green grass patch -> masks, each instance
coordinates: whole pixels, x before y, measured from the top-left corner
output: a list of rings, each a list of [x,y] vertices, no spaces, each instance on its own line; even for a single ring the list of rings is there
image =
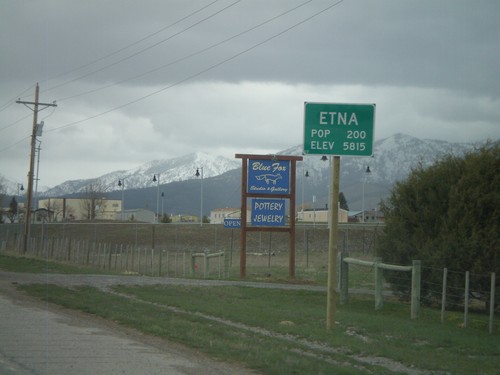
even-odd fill
[[[337,307],[337,327],[329,333],[325,329],[325,315],[326,295],[322,292],[235,287],[152,286],[148,287],[116,287],[117,295],[86,287],[71,290],[49,285],[33,285],[22,288],[32,294],[67,307],[104,317],[125,325],[199,349],[214,357],[237,362],[266,374],[375,374],[406,373],[390,361],[430,371],[444,371],[454,374],[497,374],[500,355],[500,342],[497,335],[489,335],[486,330],[473,327],[464,329],[458,327],[453,313],[449,313],[447,321],[441,324],[433,311],[426,311],[419,320],[410,320],[408,305],[386,302],[382,311],[374,311],[372,298],[352,298],[350,304]],[[220,318],[270,333],[224,324],[208,317]],[[184,312],[174,312],[169,307],[176,307]],[[375,358],[386,358],[383,365]]]

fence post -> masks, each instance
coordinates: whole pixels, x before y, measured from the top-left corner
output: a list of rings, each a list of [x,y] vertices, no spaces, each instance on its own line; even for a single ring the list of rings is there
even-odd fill
[[[411,319],[416,319],[419,317],[420,305],[421,283],[421,260],[413,260],[412,277],[411,303]]]
[[[158,276],[161,277],[162,269],[162,254],[163,250],[159,250],[159,261],[158,272]]]
[[[71,260],[71,256],[72,244],[72,240],[70,235],[68,242],[68,245],[67,260],[69,263]]]
[[[192,253],[191,255],[191,276],[194,276],[195,274],[195,257]]]
[[[464,306],[464,318],[463,327],[466,328],[468,324],[468,320],[469,300],[469,292],[470,276],[469,271],[466,271],[465,278],[465,287]]]
[[[349,269],[349,265],[348,263],[344,261],[344,252],[341,252],[340,255],[341,256],[340,261],[340,270],[341,282],[341,286],[340,291],[341,289],[340,302],[342,304],[347,304],[348,302],[348,293]]]
[[[382,293],[383,287],[383,269],[378,265],[381,263],[382,259],[380,257],[376,257],[374,261],[374,266],[375,288],[375,310],[379,310],[382,309],[383,305],[383,297]]]
[[[112,269],[111,268],[112,256],[112,245],[110,244],[108,244],[109,251],[108,258],[108,270]]]
[[[223,271],[224,276],[223,276],[226,280],[229,276],[229,256],[228,251],[226,248],[224,251],[224,273]]]
[[[207,252],[205,249],[204,254],[204,278],[208,278],[207,277],[209,273],[209,258],[207,256]]]
[[[493,329],[495,305],[495,288],[496,276],[494,271],[491,275],[490,299],[490,307],[489,328],[489,333],[491,334],[493,333]]]
[[[442,292],[441,311],[441,321],[443,324],[445,315],[446,300],[447,280],[447,268],[444,268],[443,273],[443,279]]]

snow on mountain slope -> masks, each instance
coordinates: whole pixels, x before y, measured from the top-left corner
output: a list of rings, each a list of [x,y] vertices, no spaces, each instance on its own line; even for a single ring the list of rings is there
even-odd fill
[[[360,185],[360,181],[369,178],[370,185],[379,184],[386,190],[396,181],[404,179],[412,168],[421,163],[425,166],[446,154],[461,155],[467,151],[472,150],[475,145],[471,143],[450,143],[445,141],[431,140],[424,140],[402,134],[398,134],[374,142],[374,155],[370,157],[342,157],[341,168],[341,186]],[[156,186],[157,182],[152,181],[154,175],[160,178],[160,184],[195,179],[196,170],[203,168],[203,178],[219,176],[224,173],[241,167],[242,161],[198,152],[176,158],[164,160],[154,160],[131,170],[114,171],[94,179],[87,179],[67,181],[43,193],[44,196],[60,196],[84,191],[89,184],[98,182],[103,191],[110,192],[122,189],[117,185],[120,179],[124,185],[124,189],[138,189]],[[320,155],[305,155],[303,162],[297,163],[297,176],[299,185],[307,170],[309,177],[306,184],[311,188],[315,187],[324,188],[328,186],[329,162],[322,161]],[[302,145],[298,145],[277,153],[281,155],[302,155]],[[369,165],[371,173],[367,175],[365,171]]]
[[[183,181],[196,178],[195,173],[198,168],[200,175],[203,169],[203,177],[205,178],[217,176],[230,170],[237,168],[242,164],[239,161],[199,152],[172,159],[151,161],[131,170],[114,171],[93,179],[67,181],[45,192],[44,196],[57,196],[74,193],[83,192],[90,183],[97,181],[103,191],[109,192],[122,189],[118,184],[118,180],[123,183],[125,189],[137,189],[155,186],[158,183],[153,181],[153,177],[159,178],[161,184],[165,184],[176,181]]]

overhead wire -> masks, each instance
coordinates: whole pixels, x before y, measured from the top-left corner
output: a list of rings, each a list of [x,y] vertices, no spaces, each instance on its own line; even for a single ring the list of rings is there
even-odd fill
[[[115,82],[90,90],[80,93],[58,99],[57,101],[61,102],[93,93],[137,79],[161,70],[178,63],[184,61],[208,51],[226,43],[241,36],[259,28],[279,18],[300,8],[313,1],[314,0],[308,0],[284,12],[270,18],[239,33],[211,45],[167,63],[153,69],[134,76],[129,77],[119,81]]]
[[[51,77],[45,80],[46,83],[52,80],[95,64],[99,62],[115,55],[140,43],[178,24],[208,8],[221,0],[214,0],[183,17],[149,34],[108,54],[79,66],[70,70]],[[113,64],[108,66],[109,67],[117,64],[156,46],[173,37],[216,15],[229,8],[241,1],[242,0],[238,0],[198,22],[190,27],[163,40]],[[15,103],[15,100],[23,96],[28,91],[32,89],[34,85],[32,85],[8,101],[0,107],[0,112],[8,108]],[[0,128],[0,132],[9,128],[15,125],[31,116],[31,113],[15,121]],[[88,74],[57,86],[55,86],[43,91],[48,91],[64,85],[87,76],[91,74]],[[21,142],[24,138],[21,141],[17,142],[12,145],[0,150],[2,152]],[[105,67],[93,73],[103,70],[108,67]],[[50,115],[46,116],[46,118],[52,115],[53,111]]]
[[[0,128],[0,132],[9,128],[15,125],[23,120],[27,119],[27,118],[32,116],[33,115],[29,114],[5,126]]]
[[[292,25],[254,45],[239,52],[214,64],[182,79],[169,85],[133,100],[99,113],[83,119],[72,122],[50,129],[46,130],[46,132],[51,132],[80,124],[105,115],[144,100],[193,79],[226,63],[233,60],[246,53],[278,37],[307,22],[343,2],[345,0],[339,0],[315,13]],[[5,151],[25,140],[29,136],[24,138],[12,145],[0,150],[0,153]],[[227,39],[229,40],[230,40],[252,30],[250,29]],[[218,43],[217,46],[228,41],[225,40]],[[271,20],[263,22],[263,24],[272,21]],[[206,47],[203,51],[205,51],[210,47]],[[259,24],[252,29],[259,27]],[[216,45],[214,45],[209,48],[214,48]],[[202,53],[198,52],[192,55]],[[277,16],[272,19],[279,18]]]
[[[9,107],[16,102],[14,101],[16,100],[20,97],[26,92],[32,89],[33,89],[34,86],[32,84],[31,86],[24,90],[13,98],[8,100],[6,103],[1,106],[0,107],[0,112]]]
[[[53,128],[46,131],[46,132],[50,132],[77,125],[82,123],[105,115],[133,104],[137,103],[188,81],[216,68],[228,62],[233,60],[242,55],[278,37],[303,24],[343,2],[345,0],[339,0],[331,5],[292,25],[286,28],[280,32],[271,36],[256,44],[214,64],[191,75],[169,85],[138,98],[123,104],[102,112],[81,120],[79,120]]]
[[[74,68],[51,77],[46,81],[49,81],[74,72],[95,64],[101,61],[113,56],[150,38],[172,27],[204,10],[220,0],[214,0],[208,4],[183,17],[178,20],[163,27],[141,38],[114,51],[96,59]]]
[[[51,91],[58,88],[65,86],[71,83],[90,76],[110,68],[141,54],[164,43],[202,23],[212,18],[233,6],[242,1],[243,0],[237,0],[232,3],[221,9],[198,21],[187,27],[173,34],[168,37],[157,42],[134,53],[117,61],[104,66],[98,69],[82,75],[54,86],[50,87],[43,92]]]

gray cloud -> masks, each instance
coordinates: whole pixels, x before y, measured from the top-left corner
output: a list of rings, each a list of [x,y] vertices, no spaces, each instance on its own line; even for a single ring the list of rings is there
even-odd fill
[[[39,115],[47,123],[43,143],[41,176],[49,186],[69,178],[89,177],[115,169],[128,169],[151,159],[173,157],[199,150],[230,155],[238,152],[275,152],[302,142],[303,101],[377,103],[376,139],[400,132],[426,138],[435,138],[461,142],[500,138],[499,110],[500,36],[500,5],[497,1],[421,1],[417,2],[345,0],[306,22],[301,22],[335,3],[331,1],[312,1],[280,17],[284,13],[306,1],[242,1],[220,0],[208,6],[212,1],[96,1],[72,2],[57,0],[45,0],[34,2],[1,2],[0,7],[1,56],[0,65],[0,173],[11,179],[23,179],[27,169],[28,139],[31,129],[31,118],[12,124],[29,113],[28,109],[13,102],[17,95],[32,101],[35,82],[41,82],[41,101],[59,100],[57,111],[46,110]],[[172,26],[135,45],[80,69],[75,69],[142,39],[168,25]]]

